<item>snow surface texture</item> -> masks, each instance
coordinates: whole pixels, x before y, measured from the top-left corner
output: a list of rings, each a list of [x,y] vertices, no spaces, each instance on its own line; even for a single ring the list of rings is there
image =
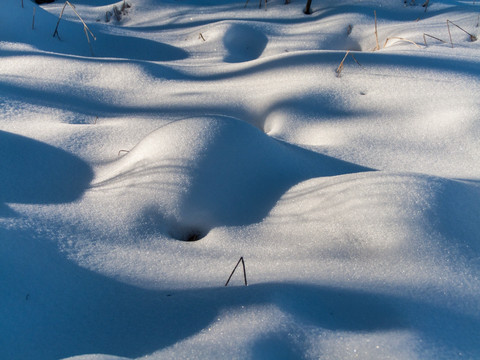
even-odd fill
[[[28,0],[3,0],[0,24],[0,358],[100,360],[141,359],[480,359],[480,63],[479,22],[480,3],[474,1],[432,0],[427,9],[413,1],[315,0],[312,15],[303,14],[304,1],[270,1],[266,10],[257,3],[234,0],[132,0],[122,12],[123,0],[72,0],[95,40],[68,5],[53,38],[63,1],[39,6]],[[241,265],[226,288],[224,284],[240,257],[244,257],[249,285],[245,288]],[[374,35],[376,12],[379,50]]]

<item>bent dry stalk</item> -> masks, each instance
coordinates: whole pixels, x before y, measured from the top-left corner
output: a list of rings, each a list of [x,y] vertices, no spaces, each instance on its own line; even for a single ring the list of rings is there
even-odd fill
[[[335,71],[337,75],[335,76],[340,77],[341,75],[341,71],[342,71],[344,67],[344,63],[348,55],[350,55],[355,62],[355,63],[361,67],[363,67],[362,66],[350,51],[351,50],[348,50],[337,68]]]
[[[469,35],[471,41],[473,42],[477,40],[477,38],[475,35],[471,34],[458,25],[451,21],[447,19],[446,21],[451,45],[452,49],[454,47],[452,39],[452,37],[449,24],[451,24],[453,25],[468,35]]]
[[[427,42],[426,38],[429,37],[439,41],[443,43],[447,43],[447,42],[437,37],[424,33],[423,36],[425,46],[427,46]]]
[[[418,48],[420,48],[420,46],[418,44],[411,40],[405,38],[399,37],[390,37],[388,38],[387,38],[384,44],[383,48],[385,48],[387,44],[390,40],[395,40],[393,39],[399,40],[410,43],[414,45]]]
[[[242,255],[230,275],[226,283],[225,282],[225,287],[228,285],[233,275],[237,268],[241,261],[243,267],[244,281],[245,286],[249,285],[247,283],[246,271],[245,264],[243,257]]]
[[[57,23],[55,30],[53,34],[53,37],[57,36],[60,39],[58,32],[58,28],[65,9],[68,4],[82,23],[84,27],[84,31],[86,36],[87,41],[89,45],[93,57],[93,51],[88,33],[90,33],[90,34],[95,41],[97,39],[96,38],[92,32],[88,27],[87,25],[81,17],[76,10],[74,5],[73,5],[68,1],[66,1],[63,7],[58,20]]]
[[[346,59],[349,53],[349,51],[347,51],[341,62],[336,70],[337,77],[340,77],[340,74],[343,68],[345,59]]]

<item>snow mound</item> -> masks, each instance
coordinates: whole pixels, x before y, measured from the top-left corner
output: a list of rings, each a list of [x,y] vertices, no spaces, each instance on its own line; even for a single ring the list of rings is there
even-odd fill
[[[2,202],[31,204],[50,204],[67,203],[78,199],[88,187],[93,177],[93,172],[89,165],[75,155],[36,140],[0,130],[0,215]]]
[[[228,54],[225,56],[224,61],[232,63],[243,62],[254,60],[260,57],[268,44],[268,39],[264,33],[264,32],[250,25],[236,23],[230,25],[224,35],[223,42]]]
[[[310,178],[324,176],[331,176],[368,170],[362,167],[277,141],[247,123],[229,117],[211,116],[200,118],[192,118],[174,122],[160,128],[147,136],[124,157],[98,171],[95,187],[122,187],[135,194],[131,200],[137,202],[142,193],[145,197],[142,222],[150,222],[149,227],[167,223],[173,237],[184,239],[196,231],[196,238],[202,237],[214,226],[236,226],[260,222],[286,190],[296,184]]]

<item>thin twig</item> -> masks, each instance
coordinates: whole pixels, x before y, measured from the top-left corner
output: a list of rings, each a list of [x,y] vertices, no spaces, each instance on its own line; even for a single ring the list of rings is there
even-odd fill
[[[59,37],[58,33],[58,29],[60,21],[63,15],[63,13],[67,4],[67,3],[66,1],[59,16],[55,30],[53,34],[53,37],[57,36],[58,37]]]
[[[241,261],[243,268],[244,278],[244,282],[245,286],[249,285],[247,283],[246,271],[245,264],[243,257],[240,257],[240,258],[230,275],[226,283],[225,282],[225,287],[227,286],[231,279],[235,271],[240,263]]]
[[[63,7],[58,20],[57,23],[53,36],[54,38],[57,34],[58,37],[58,30],[59,24],[64,12],[66,5],[68,5],[72,8],[74,12],[80,20],[84,26],[85,33],[88,29],[89,34],[90,33],[94,40],[96,40],[96,38],[87,25],[78,13],[73,5],[68,1],[66,1]],[[88,37],[87,40],[89,40]]]
[[[427,46],[426,36],[427,37],[429,37],[439,41],[443,43],[445,43],[447,42],[443,40],[434,36],[424,33],[423,36],[425,46]]]
[[[269,0],[259,0],[259,9],[261,9],[262,5],[262,1],[266,2],[265,3],[265,11],[267,11],[267,1]]]
[[[380,48],[378,38],[377,24],[377,20],[376,11],[374,10],[375,26],[375,32],[376,42],[376,46],[374,50],[379,50]]]
[[[94,56],[94,54],[91,42],[90,41],[89,36],[87,31],[87,27],[84,27],[84,31],[88,42],[89,46],[92,56]]]
[[[451,21],[447,19],[446,22],[447,22],[447,26],[449,35],[450,41],[452,48],[454,47],[453,44],[450,28],[449,23],[450,25],[450,23],[458,28],[470,36],[470,40],[473,42],[477,40],[477,38],[476,36],[471,34],[456,24]]]
[[[426,13],[429,5],[429,1],[431,0],[426,0],[424,4],[421,6],[425,7],[425,11]]]
[[[348,55],[350,55],[357,65],[358,65],[363,68],[362,66],[350,51],[351,50],[348,50],[345,55],[337,69],[336,68],[337,77],[340,77],[341,75],[341,71],[343,70],[344,64],[345,61]]]
[[[121,153],[129,153],[129,150],[119,150],[118,155],[116,156],[120,156]]]
[[[361,68],[362,66],[354,56],[351,52],[350,55],[357,64],[357,66],[358,64]]]
[[[35,19],[36,7],[33,7],[33,11],[32,26],[32,30],[34,30],[35,23]]]
[[[340,77],[341,72],[344,66],[344,62],[346,59],[349,53],[349,51],[347,51],[341,62],[337,68],[336,70],[337,76],[338,77]]]
[[[243,257],[241,257],[243,270],[244,276],[244,282],[245,286],[248,286],[246,274],[246,270],[245,263]],[[268,1],[266,0],[265,0],[266,2]]]
[[[77,12],[74,6],[72,5],[67,1],[67,2],[72,8],[74,12],[80,20],[84,26],[85,29],[90,33],[94,40],[96,40],[95,36],[94,35],[83,20]]]
[[[385,48],[389,40],[395,39],[400,40],[414,44],[416,47],[420,48],[420,46],[418,44],[411,40],[400,37],[389,37],[391,38],[387,38],[384,44],[383,48]]]
[[[202,33],[199,33],[199,39],[201,39],[205,42],[206,41]]]

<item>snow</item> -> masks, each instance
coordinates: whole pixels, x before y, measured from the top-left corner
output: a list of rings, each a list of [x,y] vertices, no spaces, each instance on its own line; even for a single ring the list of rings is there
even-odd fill
[[[6,0],[0,17],[0,345],[0,359],[124,360],[129,359],[480,359],[480,169],[477,162],[480,151],[480,79],[479,42],[469,35],[479,36],[478,16],[480,4],[473,1],[433,0],[426,10],[419,2],[352,0],[314,0],[312,16],[303,14],[304,1],[271,1],[260,9],[257,2],[205,0],[131,0],[119,19],[105,14],[122,8],[123,0],[75,0],[71,2],[90,30],[88,42],[83,24],[70,6],[65,7],[56,38],[52,36],[65,2],[38,5],[28,0]],[[241,256],[246,264],[237,268],[228,286],[224,285]],[[375,13],[377,22],[379,50],[375,50]]]

